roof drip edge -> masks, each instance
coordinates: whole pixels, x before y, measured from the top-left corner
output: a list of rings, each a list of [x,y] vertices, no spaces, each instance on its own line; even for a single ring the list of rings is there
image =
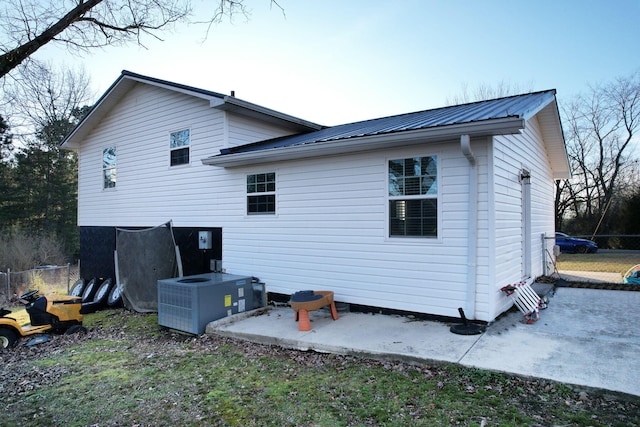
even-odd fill
[[[237,153],[223,154],[201,159],[201,162],[205,165],[225,167],[236,167],[254,164],[340,154],[365,150],[374,150],[394,147],[398,147],[400,143],[404,145],[411,145],[419,143],[444,141],[450,139],[458,139],[460,135],[467,134],[472,137],[511,134],[519,133],[525,127],[525,120],[516,117],[505,119],[499,119],[494,121],[462,124],[386,134],[371,135],[340,140],[332,140],[300,145]]]

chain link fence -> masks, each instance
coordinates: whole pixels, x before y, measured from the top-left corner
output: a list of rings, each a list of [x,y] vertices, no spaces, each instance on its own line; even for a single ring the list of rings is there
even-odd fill
[[[49,265],[23,271],[12,271],[0,272],[0,301],[4,303],[14,301],[18,296],[31,289],[37,289],[46,294],[67,294],[70,288],[79,278],[79,265],[66,264],[68,265],[60,266]]]
[[[633,288],[633,281],[626,278],[640,262],[640,235],[596,235],[592,236],[578,235],[568,236],[574,239],[583,239],[597,243],[597,252],[591,252],[584,250],[585,246],[578,244],[575,248],[563,243],[561,247],[557,246],[553,249],[555,256],[547,254],[547,260],[548,275],[563,279],[568,282],[577,283],[600,284],[616,284],[623,288],[631,282]],[[544,236],[545,240],[555,240],[555,237]],[[640,286],[635,285],[639,291]]]

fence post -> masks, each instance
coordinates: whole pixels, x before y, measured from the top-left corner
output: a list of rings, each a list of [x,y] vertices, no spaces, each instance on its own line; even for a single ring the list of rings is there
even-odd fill
[[[69,293],[70,287],[70,279],[71,281],[70,275],[71,277],[70,271],[71,271],[70,267],[70,263],[67,263],[67,294]]]
[[[546,252],[547,254],[546,247],[546,233],[542,233],[541,236],[542,259],[543,265],[543,275],[547,277],[547,264],[546,257],[547,259]]]
[[[12,298],[12,296],[10,294],[10,278],[11,272],[10,268],[8,268],[7,273],[7,294],[8,298]]]

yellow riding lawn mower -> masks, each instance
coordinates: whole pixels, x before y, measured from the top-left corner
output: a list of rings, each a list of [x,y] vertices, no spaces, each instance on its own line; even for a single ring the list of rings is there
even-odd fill
[[[0,348],[14,347],[21,337],[38,336],[43,340],[47,340],[47,336],[39,335],[48,332],[69,334],[79,332],[88,332],[82,325],[83,316],[81,312],[82,304],[82,297],[58,295],[49,296],[39,295],[39,290],[30,290],[19,297],[20,302],[25,305],[25,309],[14,312],[0,307]]]

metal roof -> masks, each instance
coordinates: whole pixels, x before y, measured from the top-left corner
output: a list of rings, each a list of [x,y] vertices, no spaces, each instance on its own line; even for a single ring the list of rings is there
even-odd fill
[[[221,154],[214,157],[220,157],[236,154],[334,141],[402,132],[446,127],[451,126],[504,120],[509,119],[527,120],[555,100],[555,90],[539,92],[440,108],[335,126],[307,133],[267,140],[221,150]]]

